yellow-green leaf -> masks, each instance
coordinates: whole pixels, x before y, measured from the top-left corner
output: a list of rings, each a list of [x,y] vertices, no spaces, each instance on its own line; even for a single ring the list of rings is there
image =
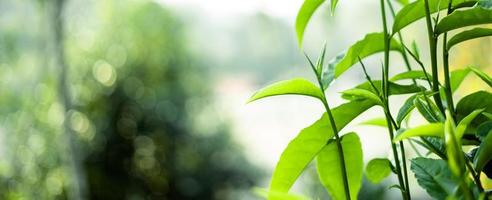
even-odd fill
[[[341,162],[338,155],[338,149],[335,141],[333,140],[327,144],[319,154],[317,158],[317,170],[322,183],[334,199],[345,199],[345,193],[342,175]],[[351,199],[357,199],[357,195],[362,185],[363,165],[363,155],[360,140],[356,133],[349,133],[341,137],[342,148],[344,155],[344,161],[346,168],[349,188],[349,192]]]
[[[461,32],[455,35],[448,41],[447,46],[448,51],[454,46],[460,43],[470,40],[482,37],[492,36],[492,29],[486,28],[482,28],[478,27],[480,28],[476,28],[469,30]]]
[[[298,43],[300,47],[302,47],[303,37],[306,27],[309,21],[313,14],[316,10],[324,1],[325,0],[305,0],[297,15],[296,22],[296,28]],[[333,1],[332,3],[332,8],[333,6]]]
[[[384,33],[371,33],[366,35],[363,39],[358,41],[353,45],[349,48],[347,52],[341,61],[336,65],[335,70],[335,77],[338,77],[355,64],[359,62],[359,58],[362,59],[371,55],[384,51]],[[395,40],[391,38],[390,50],[402,51],[401,45]]]
[[[430,136],[437,137],[443,137],[444,127],[445,126],[441,123],[432,123],[424,125],[423,125],[413,128],[407,130],[396,136],[393,140],[395,143],[407,138],[414,137]]]
[[[248,103],[264,98],[272,96],[283,95],[301,95],[314,97],[319,99],[323,99],[323,95],[320,89],[309,81],[302,78],[297,78],[289,80],[282,81],[275,83],[264,88],[255,93],[248,101]]]
[[[476,25],[492,23],[492,10],[488,8],[485,8],[481,6],[477,5],[471,9],[463,10],[458,10],[443,18],[441,20],[437,25],[435,31],[436,34],[439,34],[453,30],[469,26]]]
[[[391,174],[392,169],[391,168],[391,162],[387,159],[379,158],[377,158],[372,160],[367,164],[366,169],[366,175],[367,179],[373,183],[378,183]]]

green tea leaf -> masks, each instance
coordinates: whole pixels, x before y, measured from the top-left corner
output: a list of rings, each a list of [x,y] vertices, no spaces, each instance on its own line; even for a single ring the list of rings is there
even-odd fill
[[[448,160],[448,164],[451,171],[456,177],[462,177],[464,170],[464,160],[462,151],[461,146],[461,142],[457,139],[456,134],[456,127],[452,117],[449,111],[446,111],[446,120],[444,124],[444,135],[446,147],[446,152]]]
[[[263,198],[273,200],[306,200],[310,199],[301,195],[296,194],[284,193],[285,192],[268,191],[267,189],[261,188],[254,188],[253,191],[255,194]]]
[[[302,130],[296,138],[291,141],[282,154],[275,169],[271,182],[270,191],[283,192],[288,192],[296,180],[305,168],[327,143],[332,138],[334,134],[330,126],[328,118],[325,113],[321,118],[312,125]],[[332,109],[332,113],[334,117],[337,128],[341,130],[351,121],[365,111],[375,105],[372,101],[352,101],[354,102],[349,102]]]
[[[424,87],[413,84],[409,85],[405,85],[397,84],[392,82],[388,82],[389,92],[390,95],[398,95],[414,93],[419,92],[426,89]],[[361,89],[368,90],[377,95],[377,91],[374,91],[373,87],[371,85],[368,81],[365,82],[356,86],[355,88]],[[373,80],[372,82],[377,89],[381,88],[382,81],[378,80]]]
[[[478,171],[482,171],[482,170],[487,163],[491,160],[492,160],[492,135],[491,133],[492,131],[489,131],[489,132],[485,138],[480,145],[476,155],[475,154],[474,165],[476,170]]]
[[[443,18],[441,20],[437,25],[435,31],[436,34],[439,34],[453,30],[469,26],[476,25],[492,23],[492,10],[478,5],[470,9],[464,10],[458,10]]]
[[[450,79],[451,87],[452,92],[455,92],[459,87],[468,74],[469,74],[470,70],[471,69],[465,68],[467,69],[461,69],[452,71],[450,75]]]
[[[492,129],[492,121],[488,121],[479,125],[476,132],[476,136],[478,137],[480,141],[484,141],[488,134]]]
[[[400,126],[403,121],[406,117],[415,107],[414,101],[417,95],[417,94],[410,96],[404,103],[400,109],[397,116],[396,121],[399,126]]]
[[[473,29],[461,32],[455,35],[448,41],[447,46],[448,51],[454,46],[460,43],[470,40],[482,37],[491,36],[492,36],[492,29],[486,28],[475,28]]]
[[[328,64],[323,70],[321,74],[321,81],[323,90],[326,90],[331,83],[332,83],[335,78],[335,68],[336,64],[340,62],[341,58],[342,60],[344,56],[344,54],[339,54],[341,55],[338,55],[328,62]]]
[[[314,97],[319,99],[323,99],[323,95],[318,87],[317,87],[309,81],[302,78],[296,78],[290,80],[282,81],[275,83],[264,88],[255,93],[248,101],[248,103],[264,98],[272,96],[283,95],[301,95]]]
[[[324,1],[325,0],[305,0],[298,13],[296,19],[296,28],[298,43],[300,47],[302,47],[303,37],[306,27],[309,21],[313,14],[317,9]]]
[[[401,30],[405,27],[418,20],[426,16],[425,11],[425,5],[424,0],[418,0],[405,6],[398,12],[395,18],[393,25],[393,34],[395,34]],[[449,0],[429,0],[429,9],[431,13],[434,13],[441,10],[447,9]],[[452,7],[470,6],[472,5],[477,1],[463,0],[452,0]]]
[[[433,123],[440,122],[440,118],[438,116],[438,110],[434,110],[432,106],[427,103],[428,102],[430,103],[430,101],[426,101],[422,95],[418,95],[414,100],[414,104],[417,109],[428,122]]]
[[[459,123],[456,128],[456,136],[457,140],[461,140],[461,139],[465,133],[466,129],[467,129],[469,124],[479,115],[485,110],[483,109],[479,109],[474,111],[467,116],[462,119]]]
[[[385,127],[385,128],[387,127],[387,123],[386,118],[375,118],[373,119],[372,119],[362,122],[361,125],[369,125],[374,126]]]
[[[409,0],[396,0],[397,2],[403,5],[407,5],[409,2]]]
[[[454,180],[446,162],[443,160],[432,159],[428,158],[419,157],[411,160],[411,165],[410,169],[414,172],[416,178],[419,185],[425,189],[429,195],[435,199],[445,199],[449,196],[453,196],[455,189],[457,185],[456,181]]]
[[[335,141],[331,140],[323,149],[319,154],[317,158],[317,169],[321,182],[333,198],[334,199],[345,199],[345,194],[342,175],[341,162],[338,155],[338,149]],[[352,199],[357,199],[357,195],[362,185],[363,165],[363,155],[360,140],[356,133],[349,133],[341,137],[341,142],[344,155],[344,161],[346,168],[351,200]]]
[[[345,99],[355,100],[360,99],[365,99],[370,100],[374,102],[379,105],[383,105],[383,104],[380,99],[377,95],[368,90],[356,88],[351,89],[347,90],[346,90],[341,93],[343,94]]]
[[[331,6],[331,10],[332,16],[335,12],[336,6],[337,6],[338,0],[331,0],[331,4],[330,8]]]
[[[372,160],[367,164],[366,169],[366,175],[367,179],[373,183],[378,183],[391,174],[392,171],[391,166],[391,162],[387,159],[377,158]]]
[[[482,71],[478,69],[473,67],[469,67],[476,75],[486,83],[490,86],[488,87],[492,87],[492,78]]]
[[[395,81],[413,79],[417,79],[426,80],[426,75],[423,71],[414,70],[416,71],[407,71],[396,75],[391,78],[390,81]],[[428,79],[432,79],[432,76],[429,74],[427,74],[427,76],[430,78]]]
[[[484,91],[478,91],[462,98],[457,104],[456,109],[456,120],[461,121],[467,116],[476,110],[481,109],[485,109],[484,112],[492,112],[492,94],[488,92]],[[473,134],[478,126],[486,121],[489,121],[487,117],[482,115],[479,115],[469,124],[465,134],[469,133]]]
[[[444,129],[444,125],[441,123],[433,123],[429,124],[423,125],[409,129],[408,129],[395,137],[393,140],[395,143],[408,138],[413,137],[421,137],[426,136],[439,137],[443,137]]]
[[[362,59],[371,55],[384,51],[384,33],[371,33],[366,35],[363,39],[358,41],[353,45],[349,48],[343,59],[336,65],[335,70],[335,77],[338,77],[355,64],[359,62],[358,58]],[[395,39],[391,39],[390,46],[390,50],[400,51],[401,53],[402,49],[400,44]]]

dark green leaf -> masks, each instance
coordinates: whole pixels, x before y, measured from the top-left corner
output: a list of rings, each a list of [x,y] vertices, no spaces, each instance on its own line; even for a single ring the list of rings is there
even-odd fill
[[[407,5],[400,10],[397,14],[394,21],[393,26],[393,34],[395,34],[410,24],[420,19],[425,17],[424,0],[418,0],[414,2]],[[431,13],[434,13],[441,10],[447,9],[448,4],[448,0],[429,0],[429,9]],[[453,0],[452,3],[453,7],[471,5],[477,1],[463,0]]]
[[[367,179],[373,183],[378,183],[391,174],[392,171],[391,166],[391,162],[387,159],[377,158],[372,160],[367,164],[366,169],[366,175]]]
[[[441,20],[437,25],[435,30],[436,34],[440,34],[446,32],[456,29],[469,26],[476,25],[492,23],[492,10],[488,8],[485,8],[479,5],[478,5],[470,9],[464,10],[458,10],[443,18]]]
[[[414,128],[408,129],[395,137],[393,140],[395,143],[408,138],[413,137],[421,137],[425,136],[438,137],[443,137],[444,127],[442,123],[432,123],[430,124],[422,125]]]
[[[424,98],[423,95],[419,95],[421,96],[417,96],[414,100],[414,105],[415,105],[417,109],[428,122],[432,123],[439,122],[441,121],[439,115],[438,110],[434,110],[432,105],[427,104],[430,103],[432,104],[432,102],[428,101],[425,100],[425,96]]]
[[[345,199],[345,193],[343,183],[341,164],[338,154],[338,149],[335,141],[333,140],[327,144],[319,154],[317,158],[317,170],[321,181],[330,194],[335,199]],[[344,161],[346,167],[351,200],[352,199],[357,199],[357,195],[362,184],[363,166],[363,155],[360,140],[356,133],[349,133],[341,137],[342,148],[345,160]]]
[[[302,6],[297,15],[296,22],[296,29],[297,37],[299,45],[300,46],[302,47],[303,36],[307,25],[309,21],[313,14],[316,10],[324,1],[325,0],[305,0]]]
[[[419,185],[425,189],[429,195],[436,199],[445,199],[449,196],[452,196],[457,185],[457,184],[453,178],[451,173],[445,161],[441,160],[426,158],[419,157],[412,160],[410,169],[415,173],[415,176]]]
[[[492,135],[490,130],[489,132],[480,145],[474,160],[475,169],[478,171],[482,171],[483,167],[491,160],[492,160]]]
[[[338,77],[355,64],[359,62],[359,58],[362,59],[371,55],[384,51],[384,33],[371,33],[366,35],[363,39],[358,41],[353,45],[349,48],[347,52],[341,61],[336,65],[335,70],[335,77]],[[401,45],[395,40],[391,38],[390,50],[402,51]]]
[[[491,36],[492,36],[492,29],[486,28],[475,28],[473,29],[461,32],[452,37],[448,42],[447,47],[448,51],[454,46],[462,42],[478,38],[482,37]]]
[[[396,121],[399,126],[400,126],[403,121],[406,117],[415,107],[414,101],[417,95],[417,94],[410,96],[404,103],[402,107],[400,109],[397,116]]]
[[[485,140],[485,139],[490,131],[492,130],[492,121],[488,121],[478,126],[476,133],[476,135],[480,140],[481,141]]]
[[[474,111],[467,116],[462,119],[459,123],[456,128],[456,136],[457,140],[461,140],[461,139],[465,133],[466,129],[467,129],[469,124],[478,116],[482,113],[484,109],[478,109]]]
[[[469,67],[476,75],[486,83],[490,86],[488,87],[492,87],[492,78],[482,71],[478,69],[473,67]]]
[[[318,87],[317,87],[309,81],[302,78],[290,79],[292,80],[281,81],[268,86],[260,90],[253,95],[248,101],[248,103],[267,97],[281,95],[302,95],[314,97],[319,99],[323,99],[323,95]]]
[[[328,118],[325,113],[321,118],[312,125],[302,130],[296,138],[291,141],[282,154],[275,169],[271,182],[270,191],[282,192],[284,193],[288,191],[305,168],[333,136],[334,134],[330,126]],[[372,101],[354,101],[353,102],[345,103],[331,110],[336,121],[335,122],[338,129],[341,130],[351,121],[365,111],[375,105]]]
[[[488,92],[484,91],[478,91],[462,98],[458,103],[456,107],[456,121],[460,121],[474,111],[478,109],[485,109],[484,112],[492,112],[492,94]],[[465,134],[469,133],[473,133],[479,125],[488,120],[488,118],[482,115],[479,115],[469,124]]]

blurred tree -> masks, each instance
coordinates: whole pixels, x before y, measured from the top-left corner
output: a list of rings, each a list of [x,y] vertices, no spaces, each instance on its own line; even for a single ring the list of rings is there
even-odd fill
[[[230,136],[227,123],[214,107],[206,71],[190,56],[184,47],[186,41],[184,29],[161,4],[149,1],[80,1],[72,0],[67,3],[62,22],[66,23],[64,51],[69,69],[64,78],[68,81],[64,85],[73,94],[68,97],[71,105],[65,115],[56,91],[58,69],[42,66],[52,60],[43,61],[56,53],[44,46],[45,30],[40,26],[39,31],[26,36],[21,25],[0,30],[0,57],[5,68],[0,69],[7,88],[0,101],[10,107],[2,107],[2,136],[7,138],[2,143],[0,163],[0,199],[68,199],[68,190],[73,174],[67,169],[62,156],[65,152],[62,136],[64,120],[75,138],[85,174],[89,199],[238,199],[244,195],[243,191],[255,183],[262,174],[257,168],[250,164]],[[35,12],[37,8],[25,2],[6,1],[0,5],[34,15],[25,15],[24,23],[28,19],[40,23],[39,16],[50,16]],[[39,11],[45,10],[45,1],[37,1],[41,4]],[[6,12],[2,16],[16,16],[19,14]],[[35,77],[31,73],[34,69],[39,70]]]

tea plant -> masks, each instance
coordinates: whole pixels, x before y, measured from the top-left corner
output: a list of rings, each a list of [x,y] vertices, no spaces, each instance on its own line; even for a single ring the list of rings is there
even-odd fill
[[[492,78],[478,68],[468,67],[452,71],[449,68],[449,53],[456,45],[480,37],[492,36],[492,29],[480,27],[465,30],[461,28],[492,23],[492,0],[419,0],[412,2],[405,0],[398,0],[402,7],[396,14],[391,0],[379,0],[382,23],[382,32],[370,33],[354,44],[344,53],[325,63],[325,46],[315,63],[306,55],[307,61],[316,79],[316,85],[301,77],[276,83],[259,90],[250,98],[249,102],[276,95],[303,95],[317,99],[324,106],[325,112],[320,119],[301,131],[288,145],[282,154],[273,174],[269,190],[264,193],[268,199],[285,199],[298,197],[288,193],[293,184],[307,166],[315,159],[320,181],[333,199],[356,199],[362,182],[363,174],[363,152],[358,134],[354,132],[342,134],[344,127],[354,119],[373,106],[379,107],[384,113],[384,117],[371,120],[366,123],[387,128],[391,144],[392,160],[384,158],[373,158],[366,166],[366,177],[372,182],[377,183],[393,173],[399,181],[389,188],[396,188],[400,190],[402,199],[408,200],[412,198],[408,179],[410,175],[407,167],[412,171],[419,185],[427,191],[430,196],[436,199],[489,199],[488,193],[481,184],[481,173],[492,178],[492,93],[485,91],[477,91],[456,101],[453,95],[468,74],[473,73],[492,88]],[[368,81],[342,92],[342,97],[349,102],[333,107],[325,93],[335,79],[343,79],[344,72],[359,64]],[[419,50],[415,41],[409,48],[404,41],[404,36],[400,31],[420,19],[425,19],[428,38],[430,61],[420,59]],[[312,15],[326,1],[322,0],[305,0],[297,16],[296,29],[299,44],[301,47],[304,31]],[[373,80],[366,69],[362,59],[378,53],[383,53],[383,60],[381,68],[382,80]],[[391,62],[390,52],[395,52],[401,55],[408,70],[389,78]],[[395,115],[390,108],[390,95],[410,95]],[[414,109],[429,122],[413,128],[406,122]],[[427,150],[427,154],[423,155],[414,148],[418,156],[412,159],[406,158],[404,142],[413,147],[417,144]],[[388,26],[387,9],[394,19],[390,30]],[[338,0],[330,0],[331,13],[334,13]],[[442,42],[442,51],[438,51],[437,45],[440,38]],[[411,80],[412,84],[400,84],[404,80]],[[438,59],[442,59],[442,70],[438,65]],[[448,32],[453,32],[453,36],[448,39]],[[439,81],[443,76],[444,84]]]

